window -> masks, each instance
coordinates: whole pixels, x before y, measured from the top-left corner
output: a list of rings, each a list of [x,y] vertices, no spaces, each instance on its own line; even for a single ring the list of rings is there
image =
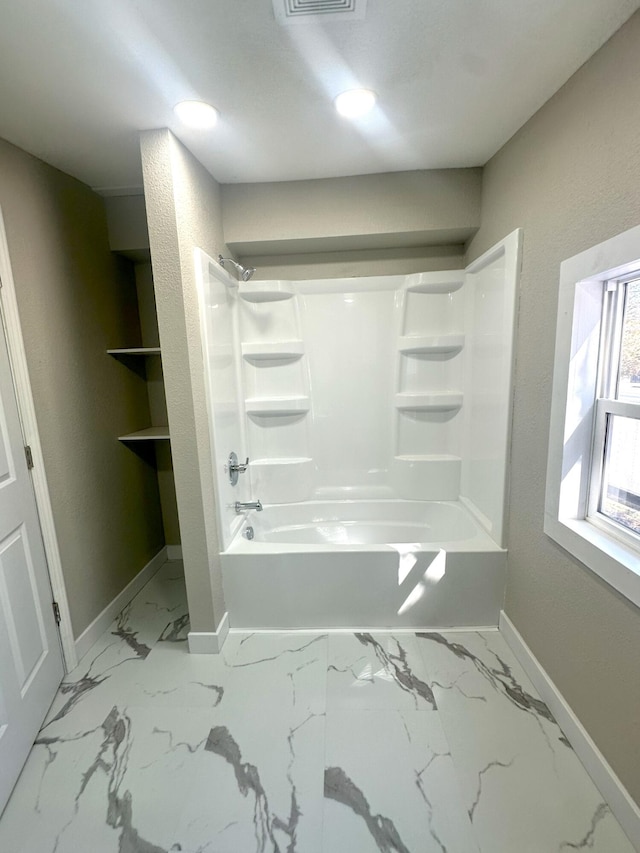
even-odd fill
[[[595,407],[592,459],[587,518],[615,535],[628,537],[629,545],[640,547],[640,278],[628,281],[608,281],[603,288],[602,328],[598,362],[598,396]]]
[[[640,606],[640,228],[636,228],[564,262],[561,269],[545,513],[545,532],[628,598]]]

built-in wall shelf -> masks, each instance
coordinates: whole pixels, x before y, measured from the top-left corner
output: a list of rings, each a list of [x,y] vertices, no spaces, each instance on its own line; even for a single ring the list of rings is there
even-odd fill
[[[245,409],[248,415],[275,416],[280,416],[296,414],[303,414],[309,411],[310,405],[309,397],[305,396],[292,396],[288,397],[258,398],[250,398],[245,401]]]
[[[403,463],[420,463],[443,462],[461,462],[461,457],[450,454],[425,454],[423,455],[396,455],[394,459]]]
[[[249,362],[288,361],[298,360],[304,353],[304,345],[302,340],[288,340],[290,341],[242,343],[242,354],[244,359]]]
[[[169,440],[170,438],[168,426],[153,426],[131,433],[119,436],[118,440],[125,442],[163,440]]]
[[[406,291],[411,293],[432,294],[441,294],[452,293],[460,289],[464,283],[464,276],[459,272],[454,272],[450,273],[441,273],[436,275],[427,273],[419,273],[408,276],[406,287]]]
[[[266,468],[273,466],[293,466],[291,467],[305,465],[313,461],[311,457],[284,457],[282,458],[266,458],[251,460],[250,465],[252,469],[261,467]]]
[[[403,454],[394,456],[390,468],[390,479],[397,497],[414,500],[455,500],[459,498],[462,459],[458,456],[450,454]]]
[[[294,296],[294,292],[288,282],[274,281],[263,282],[245,283],[239,285],[239,294],[242,299],[248,302],[256,303],[281,301],[289,299]]]
[[[399,351],[406,355],[423,355],[443,353],[453,354],[461,351],[464,345],[464,335],[440,335],[438,336],[404,336],[399,338]]]
[[[116,357],[121,356],[145,356],[160,355],[161,351],[160,347],[136,347],[132,348],[107,349],[107,353]]]
[[[463,395],[458,393],[430,394],[398,393],[395,397],[395,404],[397,409],[402,411],[423,412],[436,412],[455,411],[461,408],[463,400]]]
[[[251,480],[253,492],[265,502],[278,504],[308,500],[311,496],[313,487],[314,463],[311,457],[267,457],[252,460],[250,464]]]

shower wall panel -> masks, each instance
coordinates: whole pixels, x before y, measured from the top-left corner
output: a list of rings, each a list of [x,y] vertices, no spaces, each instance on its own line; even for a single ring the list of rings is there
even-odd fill
[[[521,261],[522,231],[516,230],[469,266],[466,277],[466,326],[469,330],[465,366],[465,386],[468,390],[464,412],[463,456],[461,493],[477,511],[485,527],[499,545],[506,545],[505,520],[512,405],[513,359],[517,302],[517,285]]]
[[[222,547],[227,548],[242,520],[235,513],[233,504],[237,500],[248,500],[249,484],[243,477],[235,488],[231,486],[227,472],[228,456],[234,450],[241,460],[246,451],[244,432],[244,404],[241,380],[236,291],[229,287],[229,277],[223,269],[203,252],[196,250],[196,262],[206,374],[206,386],[212,454],[217,475],[215,484],[218,521]]]
[[[358,499],[464,500],[495,539],[502,542],[506,479],[518,234],[475,263],[470,270],[327,280],[235,282],[211,260],[203,260],[202,283],[213,442],[216,452],[221,523],[225,543],[238,525],[233,502],[256,498],[268,504],[323,500]],[[229,485],[225,464],[231,449],[251,459],[248,473],[235,488]]]
[[[395,307],[396,289],[391,278],[386,288],[362,289],[362,283],[344,280],[341,292],[324,292],[325,282],[306,284],[300,298],[300,315],[311,386],[312,410],[311,454],[316,466],[316,497],[323,498],[389,496],[388,476],[392,423],[390,403],[394,390],[394,354],[396,339]]]
[[[464,330],[463,272],[288,282],[251,282],[238,289],[247,443],[251,460],[251,482],[254,496],[268,503],[323,499],[389,498],[454,499],[459,495],[461,424]]]

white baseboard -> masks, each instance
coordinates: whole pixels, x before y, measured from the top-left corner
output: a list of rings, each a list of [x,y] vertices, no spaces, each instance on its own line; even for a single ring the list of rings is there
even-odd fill
[[[166,545],[167,553],[167,559],[171,561],[172,560],[182,560],[183,557],[182,552],[182,545]]]
[[[504,611],[500,611],[500,631],[542,698],[548,706],[587,771],[635,848],[640,850],[640,809],[604,757],[584,727]]]
[[[109,627],[112,622],[121,611],[134,597],[167,560],[167,547],[165,546],[155,555],[133,579],[103,610],[80,635],[75,641],[75,648],[79,661],[97,640]]]
[[[214,632],[189,632],[188,636],[189,650],[191,654],[219,654],[222,650],[225,641],[229,632],[229,623],[228,612],[225,612],[216,631]]]

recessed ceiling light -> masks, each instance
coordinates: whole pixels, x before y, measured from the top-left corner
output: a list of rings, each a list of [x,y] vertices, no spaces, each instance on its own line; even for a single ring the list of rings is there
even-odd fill
[[[358,118],[363,116],[371,110],[375,104],[376,100],[376,96],[373,91],[366,89],[355,89],[344,92],[336,97],[334,103],[336,109],[340,115],[349,118]]]
[[[218,111],[212,106],[204,102],[192,100],[185,100],[175,105],[174,111],[183,124],[192,128],[199,129],[208,129],[214,127],[218,119]]]

